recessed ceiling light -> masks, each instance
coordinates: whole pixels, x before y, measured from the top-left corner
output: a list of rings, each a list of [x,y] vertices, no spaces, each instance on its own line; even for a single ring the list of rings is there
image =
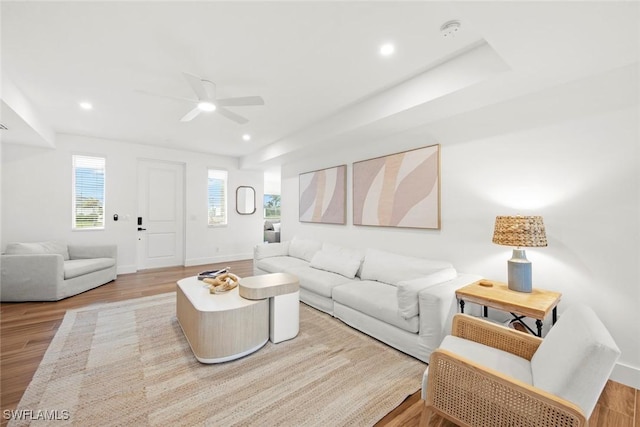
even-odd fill
[[[379,50],[380,54],[384,56],[388,56],[394,53],[395,49],[394,45],[391,43],[386,43],[382,45],[381,45]]]
[[[79,105],[82,109],[87,110],[92,110],[93,108],[92,104],[88,102],[80,102]]]
[[[202,101],[198,103],[198,107],[201,111],[210,112],[215,110],[216,108],[215,104],[211,103],[213,102],[206,101]]]
[[[242,137],[243,140],[245,141],[249,141],[251,139],[251,135],[248,134],[244,134]]]

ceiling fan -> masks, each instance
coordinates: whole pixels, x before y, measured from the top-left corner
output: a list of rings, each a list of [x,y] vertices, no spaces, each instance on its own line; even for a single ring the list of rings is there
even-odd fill
[[[194,108],[181,118],[181,122],[187,122],[192,120],[203,112],[216,112],[225,117],[237,123],[242,124],[247,123],[248,119],[229,110],[225,107],[247,106],[264,105],[264,100],[259,96],[251,96],[227,98],[216,98],[216,87],[214,83],[189,73],[184,72],[182,73],[196,95],[197,99],[173,96],[152,94],[144,91],[139,92],[149,95],[185,101],[195,104]]]

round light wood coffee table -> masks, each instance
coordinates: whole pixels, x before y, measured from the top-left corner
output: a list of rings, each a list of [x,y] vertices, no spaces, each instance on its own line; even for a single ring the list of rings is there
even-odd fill
[[[250,300],[243,298],[239,295],[239,286],[224,294],[210,294],[207,285],[195,277],[188,277],[177,282],[177,318],[195,356],[202,363],[219,363],[237,359],[252,353],[264,346],[269,339],[269,299]]]

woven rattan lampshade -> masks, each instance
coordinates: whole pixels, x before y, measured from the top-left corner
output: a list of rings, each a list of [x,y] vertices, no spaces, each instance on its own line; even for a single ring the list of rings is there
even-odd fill
[[[542,216],[517,216],[497,216],[494,229],[493,242],[497,244],[515,247],[547,247],[547,240]]]

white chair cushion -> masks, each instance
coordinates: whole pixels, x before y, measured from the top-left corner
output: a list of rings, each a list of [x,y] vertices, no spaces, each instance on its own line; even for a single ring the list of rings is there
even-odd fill
[[[93,259],[85,259],[69,260],[64,262],[64,279],[66,280],[109,268],[116,264],[115,258],[95,258]]]
[[[361,276],[362,280],[372,280],[390,284],[396,286],[398,282],[420,278],[444,269],[453,267],[451,263],[443,261],[431,260],[401,255],[388,252],[371,249],[367,249],[363,264]]]
[[[418,293],[423,290],[431,287],[437,284],[454,279],[457,275],[456,269],[450,267],[439,271],[430,275],[413,280],[398,282],[397,287],[397,291],[398,307],[399,313],[403,318],[408,319],[418,315],[419,311]]]
[[[447,350],[470,360],[480,365],[494,370],[531,385],[532,383],[532,376],[531,365],[529,361],[525,359],[507,352],[472,341],[450,335],[444,338],[439,348]]]
[[[531,360],[533,380],[534,386],[561,397],[579,406],[589,418],[620,354],[620,350],[607,330],[590,307],[583,305],[573,305],[564,312],[558,322],[551,329]]]

